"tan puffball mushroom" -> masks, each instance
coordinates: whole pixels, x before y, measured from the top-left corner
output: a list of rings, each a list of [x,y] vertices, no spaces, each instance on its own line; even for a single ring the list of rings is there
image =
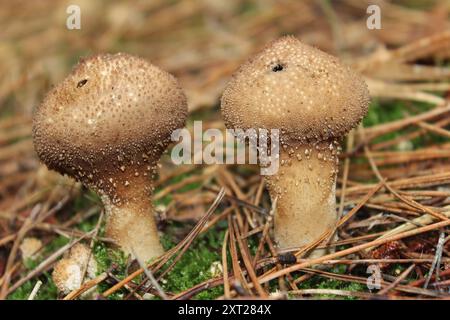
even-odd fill
[[[338,165],[338,140],[345,135],[360,122],[368,110],[369,98],[368,88],[362,78],[346,66],[341,64],[337,58],[304,44],[295,38],[288,36],[272,42],[247,62],[236,72],[224,91],[221,102],[222,113],[227,127],[245,129],[280,129],[280,168],[276,174],[265,177],[272,200],[278,199],[274,225],[275,239],[281,250],[310,244],[335,225],[337,217],[335,205],[335,188]]]
[[[41,240],[34,237],[26,237],[28,238],[24,238],[20,246],[20,250],[22,258],[24,262],[29,259],[34,260],[36,259],[38,255],[38,251],[42,248],[42,242]]]
[[[158,160],[170,141],[170,136],[173,130],[184,126],[187,115],[187,104],[185,96],[178,82],[173,76],[140,58],[125,53],[96,55],[81,61],[67,78],[50,91],[36,110],[33,119],[33,138],[36,151],[40,159],[51,169],[70,176],[95,190],[101,197],[104,204],[107,218],[106,233],[127,253],[135,252],[143,260],[148,260],[163,253],[154,219],[151,199],[152,181]]]
[[[80,288],[83,283],[96,277],[97,269],[97,264],[91,253],[91,250],[85,245],[78,243],[71,248],[67,257],[62,259],[55,264],[52,276],[53,281],[60,292],[66,295],[72,291]],[[84,275],[84,281],[82,280]]]

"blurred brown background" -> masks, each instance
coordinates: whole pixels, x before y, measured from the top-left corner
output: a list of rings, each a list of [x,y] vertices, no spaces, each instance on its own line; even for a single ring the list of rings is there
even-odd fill
[[[28,115],[50,86],[63,78],[80,57],[99,52],[126,52],[142,56],[179,77],[188,94],[190,110],[216,105],[222,89],[229,76],[242,61],[269,41],[286,34],[291,34],[310,44],[346,59],[365,56],[383,47],[395,48],[420,38],[449,29],[450,1],[414,0],[384,1],[346,0],[333,1],[311,0],[298,1],[294,0],[255,0],[129,1],[97,1],[87,0],[57,1],[53,0],[15,1],[1,0],[0,8],[0,116],[8,112],[23,112]],[[368,4],[379,4],[382,15],[382,30],[368,30],[366,26]],[[71,3],[81,7],[81,30],[70,30],[66,28],[67,8]]]

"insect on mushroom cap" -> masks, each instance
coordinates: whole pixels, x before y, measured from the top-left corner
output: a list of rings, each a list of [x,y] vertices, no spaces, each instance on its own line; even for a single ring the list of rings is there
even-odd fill
[[[87,175],[102,165],[119,161],[150,162],[157,161],[170,140],[171,131],[184,126],[187,115],[187,105],[186,98],[176,79],[168,73],[140,58],[119,52],[118,54],[99,54],[83,60],[75,67],[70,75],[50,91],[35,111],[33,122],[33,137],[37,153],[43,162],[51,169],[74,176],[84,182]]]
[[[222,111],[227,127],[246,129],[251,128],[280,129],[283,137],[289,139],[319,141],[342,136],[358,124],[367,112],[369,100],[368,88],[362,78],[347,66],[340,63],[337,58],[305,44],[294,37],[286,36],[270,43],[260,52],[243,64],[235,74],[225,89],[221,103]]]

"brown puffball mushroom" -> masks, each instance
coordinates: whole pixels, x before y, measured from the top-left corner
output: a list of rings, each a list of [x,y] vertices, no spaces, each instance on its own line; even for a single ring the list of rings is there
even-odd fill
[[[345,135],[360,122],[368,110],[369,96],[368,88],[362,78],[334,57],[301,42],[296,38],[288,36],[274,41],[240,67],[226,87],[221,100],[222,113],[227,127],[237,129],[280,129],[280,166],[277,174],[264,176],[272,201],[277,197],[277,209],[274,222],[275,239],[280,250],[304,246],[318,239],[325,232],[335,225],[337,218],[335,203],[335,188],[338,165],[339,139]]]
[[[154,219],[151,199],[152,181],[158,160],[170,141],[170,136],[173,130],[184,126],[187,115],[187,105],[186,98],[178,82],[173,76],[142,59],[131,55],[119,53],[96,55],[81,61],[68,77],[50,91],[35,111],[33,119],[33,138],[36,151],[40,159],[51,169],[70,176],[95,190],[101,197],[104,204],[107,218],[106,235],[112,239],[127,253],[135,252],[142,260],[148,260],[163,253]]]

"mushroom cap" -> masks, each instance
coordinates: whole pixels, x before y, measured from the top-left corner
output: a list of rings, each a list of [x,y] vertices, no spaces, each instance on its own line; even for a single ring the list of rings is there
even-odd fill
[[[338,59],[319,50],[305,44],[291,36],[286,36],[270,43],[260,52],[243,64],[234,75],[224,91],[221,102],[222,113],[228,128],[251,129],[249,128],[279,129],[281,139],[307,141],[320,141],[343,136],[360,122],[368,110],[369,94],[367,86],[361,77],[346,66],[339,63]]]
[[[83,60],[74,68],[70,75],[50,91],[35,111],[33,121],[33,138],[36,151],[41,160],[51,169],[73,176],[84,183],[97,175],[101,177],[102,173],[110,171],[111,167],[119,168],[124,164],[151,164],[157,161],[169,142],[172,131],[183,126],[187,117],[187,103],[186,98],[177,80],[171,75],[141,58],[119,52],[118,54],[99,54]]]

